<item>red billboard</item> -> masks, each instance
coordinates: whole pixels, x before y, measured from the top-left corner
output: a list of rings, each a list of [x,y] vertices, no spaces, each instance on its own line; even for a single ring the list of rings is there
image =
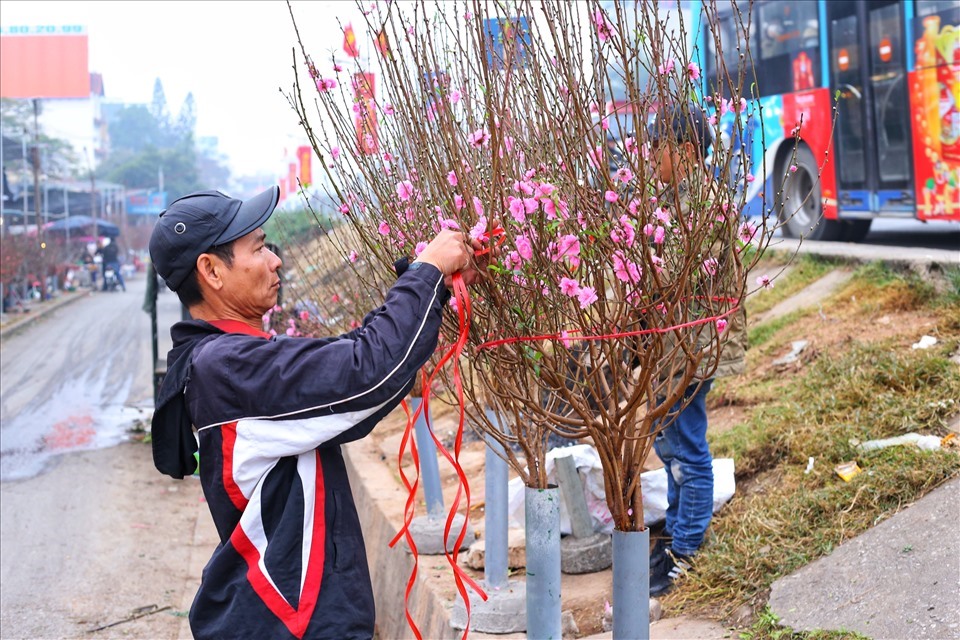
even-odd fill
[[[90,80],[88,64],[88,37],[84,26],[4,26],[0,31],[0,97],[18,99],[41,98],[90,98]]]

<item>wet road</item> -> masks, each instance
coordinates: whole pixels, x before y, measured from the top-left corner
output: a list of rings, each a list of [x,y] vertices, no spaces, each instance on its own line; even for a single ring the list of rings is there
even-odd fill
[[[41,473],[62,452],[111,446],[127,438],[127,431],[139,420],[148,418],[152,409],[150,318],[141,308],[144,300],[145,280],[142,273],[129,279],[126,292],[96,292],[54,310],[3,341],[0,367],[0,481],[25,479]],[[161,326],[161,353],[165,353],[169,341],[167,328],[177,312],[176,297],[168,292],[160,296],[161,318],[167,322]]]

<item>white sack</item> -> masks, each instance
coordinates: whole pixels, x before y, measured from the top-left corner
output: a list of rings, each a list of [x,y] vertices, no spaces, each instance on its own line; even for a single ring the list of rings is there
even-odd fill
[[[585,498],[596,532],[612,533],[614,527],[611,515],[606,504],[602,471],[599,457],[594,447],[586,444],[552,449],[546,454],[546,464],[548,483],[556,485],[557,481],[554,471],[554,461],[557,457],[572,456],[583,481]],[[645,526],[650,526],[664,520],[667,506],[667,478],[665,469],[661,468],[641,474]],[[732,458],[713,459],[714,479],[714,496],[713,513],[717,512],[735,494],[734,462]],[[509,526],[524,529],[524,486],[520,478],[514,478],[508,484],[508,512]],[[564,500],[560,500],[560,526],[562,535],[570,534],[572,530]]]

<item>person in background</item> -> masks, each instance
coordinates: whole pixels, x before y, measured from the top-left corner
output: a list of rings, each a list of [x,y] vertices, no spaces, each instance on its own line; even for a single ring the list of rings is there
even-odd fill
[[[125,284],[120,268],[119,253],[116,243],[109,238],[103,238],[100,249],[96,252],[102,257],[102,272],[104,276],[102,288],[103,291],[107,291],[106,270],[111,267],[123,291],[126,291]]]
[[[277,303],[281,261],[268,247],[262,227],[277,206],[280,188],[274,187],[243,202],[215,191],[192,194],[174,201],[158,220],[148,247],[155,269],[188,309],[192,318],[172,326],[173,345],[152,423],[153,460],[160,471],[179,479],[194,472],[199,439],[200,480],[220,541],[206,567],[188,618],[196,640],[219,638],[370,638],[374,635],[375,609],[362,532],[340,446],[364,437],[403,400],[437,345],[442,314],[455,273],[471,284],[485,266],[473,256],[480,243],[451,230],[441,231],[413,261],[402,259],[395,266],[398,277],[382,305],[368,314],[358,330],[326,338],[274,337],[263,331],[262,316]]]
[[[684,573],[693,567],[693,557],[701,547],[713,513],[714,480],[712,458],[706,436],[708,425],[706,398],[716,377],[739,374],[744,371],[747,342],[745,314],[742,307],[728,318],[729,324],[718,339],[722,346],[718,359],[712,346],[717,342],[715,335],[698,336],[698,347],[705,352],[700,369],[716,369],[709,377],[701,376],[688,387],[684,399],[672,408],[673,413],[679,411],[684,401],[689,402],[673,421],[656,436],[654,447],[667,472],[668,483],[665,537],[657,539],[650,556],[650,595],[657,596],[667,593]],[[713,179],[705,163],[713,138],[699,106],[690,105],[685,109],[674,107],[661,110],[648,130],[656,176],[666,188],[659,197],[661,203],[676,210],[678,219],[691,215],[691,199],[708,202],[724,199],[723,189]],[[732,239],[722,239],[716,243],[717,277],[729,279],[732,262],[729,252],[733,250]],[[681,371],[686,365],[682,362],[677,365]]]

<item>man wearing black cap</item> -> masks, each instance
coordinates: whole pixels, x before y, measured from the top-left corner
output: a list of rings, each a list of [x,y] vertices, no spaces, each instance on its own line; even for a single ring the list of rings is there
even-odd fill
[[[650,555],[650,595],[657,596],[669,592],[682,574],[693,567],[692,558],[702,544],[713,513],[714,480],[712,458],[706,438],[707,420],[706,398],[715,377],[740,374],[745,370],[746,318],[742,308],[729,316],[729,324],[719,337],[712,322],[696,335],[691,335],[695,349],[703,352],[700,371],[711,372],[709,379],[705,374],[687,388],[684,409],[655,437],[654,448],[664,464],[668,480],[665,538],[658,538]],[[702,211],[710,207],[712,216],[724,211],[718,204],[726,200],[720,185],[712,179],[705,162],[713,142],[713,136],[698,105],[662,109],[648,129],[652,158],[657,176],[665,188],[659,199],[663,206],[675,210],[678,221],[690,218],[693,200]],[[733,262],[730,253],[733,247],[733,238],[716,238],[709,248],[715,253],[709,257],[716,262],[716,278],[729,286]],[[680,351],[675,371],[686,370],[686,354]],[[677,412],[684,403],[678,402],[670,411]],[[722,344],[719,356],[715,356],[715,345]],[[729,230],[731,225],[717,225],[717,229]],[[672,346],[664,346],[664,352],[670,352]]]
[[[362,535],[339,445],[366,436],[402,399],[437,345],[442,306],[448,299],[447,282],[458,271],[469,285],[478,275],[471,262],[472,250],[459,232],[441,231],[414,262],[398,262],[399,277],[381,307],[368,314],[359,329],[338,337],[277,339],[262,331],[262,315],[278,301],[280,259],[266,247],[262,227],[278,203],[279,190],[276,186],[244,202],[211,190],[177,199],[161,216],[150,239],[150,255],[157,272],[188,308],[193,319],[172,326],[173,344],[152,424],[154,463],[160,471],[177,478],[194,473],[199,439],[200,481],[221,541],[206,567],[189,616],[194,638],[371,638],[374,632],[375,612]]]

